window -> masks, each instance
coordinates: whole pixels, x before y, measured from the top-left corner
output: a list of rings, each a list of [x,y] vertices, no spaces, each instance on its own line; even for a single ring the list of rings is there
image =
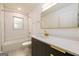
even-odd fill
[[[13,20],[14,24],[13,25],[14,29],[23,29],[24,27],[24,18],[16,17],[14,15]]]

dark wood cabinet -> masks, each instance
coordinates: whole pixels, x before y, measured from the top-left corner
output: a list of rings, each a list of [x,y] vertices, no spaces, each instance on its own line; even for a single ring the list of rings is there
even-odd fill
[[[49,45],[38,40],[34,38],[32,38],[32,55],[35,56],[48,56],[49,54],[48,53]]]
[[[73,55],[67,52],[66,53],[62,53],[62,52],[57,50],[52,47],[50,47],[50,45],[43,42],[34,38],[32,38],[32,56],[48,56],[52,55],[57,56],[73,56]]]
[[[51,47],[50,46],[49,51],[50,56],[51,54],[55,56],[64,56],[64,53],[61,52]]]
[[[74,55],[67,52],[66,52],[64,56],[74,56]]]

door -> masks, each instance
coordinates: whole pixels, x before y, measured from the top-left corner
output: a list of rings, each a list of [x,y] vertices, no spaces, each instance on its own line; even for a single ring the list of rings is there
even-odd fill
[[[3,47],[3,51],[8,51],[9,50],[18,48],[22,46],[22,43],[29,40],[28,37],[28,30],[27,17],[26,15],[16,12],[13,12],[9,10],[8,11],[6,10],[4,14],[4,34]]]

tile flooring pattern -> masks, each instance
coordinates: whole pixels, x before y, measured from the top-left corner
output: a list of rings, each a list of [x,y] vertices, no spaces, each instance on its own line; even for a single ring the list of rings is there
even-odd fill
[[[10,51],[8,52],[8,56],[31,56],[31,45],[23,47],[22,47],[15,50]]]

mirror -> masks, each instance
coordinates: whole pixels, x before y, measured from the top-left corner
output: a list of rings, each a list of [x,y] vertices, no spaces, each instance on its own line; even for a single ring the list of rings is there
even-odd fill
[[[19,17],[15,17],[14,15],[13,19],[13,23],[14,21],[13,26],[14,30],[23,29],[24,27],[24,19]]]
[[[56,4],[50,8],[46,10],[43,12],[42,12],[41,16],[42,14],[41,19],[41,28],[48,29],[61,28],[75,28],[79,27],[79,19],[78,8],[78,6],[79,8],[78,3],[58,3]]]

